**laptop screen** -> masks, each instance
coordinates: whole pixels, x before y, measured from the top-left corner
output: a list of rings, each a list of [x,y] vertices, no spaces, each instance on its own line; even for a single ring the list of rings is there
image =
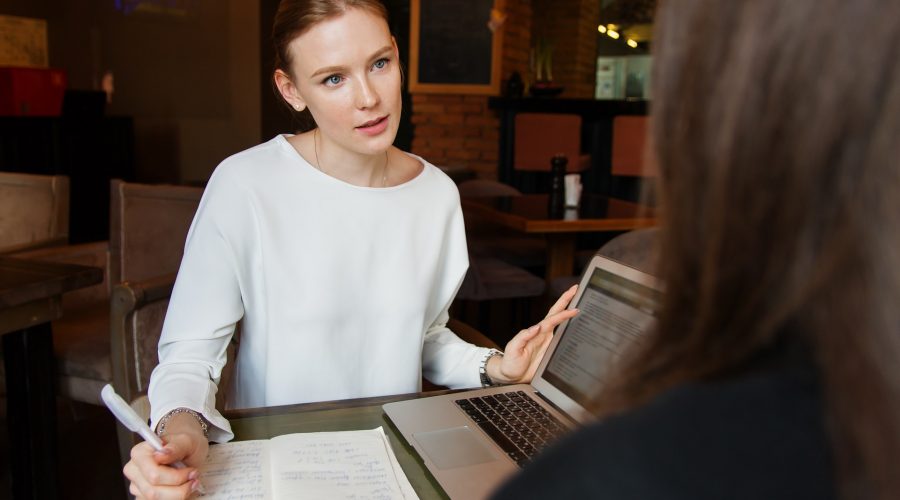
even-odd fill
[[[571,400],[585,408],[598,395],[611,368],[629,345],[640,340],[641,335],[653,326],[661,297],[661,292],[599,267],[594,268],[576,306],[581,312],[572,319],[561,333],[557,344],[542,374],[543,378]]]

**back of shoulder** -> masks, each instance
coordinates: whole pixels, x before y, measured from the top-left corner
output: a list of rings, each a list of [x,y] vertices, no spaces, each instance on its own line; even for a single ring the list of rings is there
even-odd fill
[[[557,497],[581,497],[695,499],[835,499],[829,447],[817,387],[768,377],[760,377],[721,383],[689,385],[666,393],[644,406],[582,429],[550,449],[507,486],[498,498],[536,498],[555,492]]]

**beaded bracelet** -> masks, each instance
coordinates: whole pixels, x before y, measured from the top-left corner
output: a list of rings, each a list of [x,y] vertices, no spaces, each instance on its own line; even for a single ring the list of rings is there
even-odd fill
[[[158,422],[157,426],[156,435],[161,436],[164,434],[166,426],[170,418],[179,413],[186,413],[191,415],[197,419],[203,433],[204,437],[208,437],[208,425],[205,418],[199,413],[191,409],[183,407],[174,409],[164,415]]]

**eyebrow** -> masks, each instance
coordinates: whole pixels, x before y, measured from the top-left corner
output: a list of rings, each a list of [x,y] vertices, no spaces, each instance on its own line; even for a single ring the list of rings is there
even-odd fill
[[[314,78],[320,75],[328,74],[339,73],[345,70],[347,68],[344,66],[330,66],[319,69],[310,75],[310,78]],[[393,50],[392,46],[385,46],[374,53],[369,59],[372,60],[379,58],[384,55],[384,54]]]

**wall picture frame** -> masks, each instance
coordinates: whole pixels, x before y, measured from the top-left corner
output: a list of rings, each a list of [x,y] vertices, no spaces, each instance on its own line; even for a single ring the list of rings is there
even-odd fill
[[[409,89],[410,93],[499,95],[500,87],[504,12],[504,0],[410,0],[410,64]]]

